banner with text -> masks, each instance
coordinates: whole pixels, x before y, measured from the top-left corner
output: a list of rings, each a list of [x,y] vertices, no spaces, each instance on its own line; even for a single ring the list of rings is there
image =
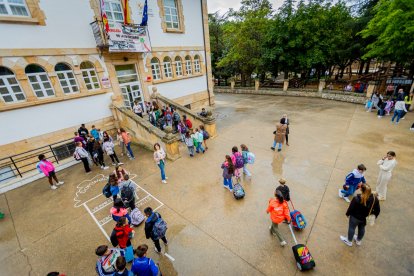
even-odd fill
[[[146,27],[137,25],[125,25],[121,23],[115,23],[113,27],[111,27],[108,33],[109,52],[142,52],[146,53],[151,51],[151,47]]]

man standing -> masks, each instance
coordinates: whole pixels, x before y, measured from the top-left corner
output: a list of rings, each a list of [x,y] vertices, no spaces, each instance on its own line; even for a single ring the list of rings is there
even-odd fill
[[[79,135],[85,139],[85,141],[88,135],[89,135],[89,131],[88,130],[85,126],[85,124],[81,124],[81,126],[78,130]]]

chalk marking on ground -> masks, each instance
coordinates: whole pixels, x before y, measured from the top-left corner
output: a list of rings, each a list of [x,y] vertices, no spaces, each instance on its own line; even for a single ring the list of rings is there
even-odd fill
[[[107,239],[109,242],[110,240],[110,239],[108,235],[101,225],[100,225],[98,221],[89,208],[86,204],[86,203],[81,204],[83,205],[93,219],[94,220],[96,224]]]
[[[165,253],[163,254],[173,262],[176,260],[172,257],[172,256],[167,253]]]
[[[156,207],[153,211],[154,212],[160,208],[164,206],[164,204],[159,205],[161,206]]]

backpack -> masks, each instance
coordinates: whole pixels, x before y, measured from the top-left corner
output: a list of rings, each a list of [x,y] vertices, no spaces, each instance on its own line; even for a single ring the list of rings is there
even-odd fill
[[[235,162],[235,168],[238,169],[243,168],[244,166],[244,161],[242,155],[238,154],[240,155],[236,155]]]
[[[113,230],[110,237],[111,244],[115,247],[118,246],[119,243],[116,235],[117,231],[116,232],[114,228]]]
[[[236,183],[233,188],[233,194],[234,198],[238,200],[239,199],[240,199],[244,198],[245,194],[245,192],[243,188],[240,183]]]
[[[202,135],[203,133],[203,139],[206,140],[210,138],[208,137],[210,137],[208,132],[204,130],[203,129]]]
[[[248,152],[247,157],[247,163],[250,164],[254,164],[255,160],[255,156],[252,152]]]
[[[39,173],[43,173],[43,172],[40,167],[41,161],[37,163],[36,166],[37,169]]]
[[[111,197],[112,194],[110,190],[111,185],[108,182],[104,187],[102,191],[103,195],[107,198]]]
[[[135,226],[137,226],[143,222],[145,218],[143,214],[142,214],[138,208],[136,208],[132,210],[130,214],[131,220],[131,224]]]
[[[132,187],[130,186],[131,184],[131,182],[129,182],[128,186],[123,186],[121,190],[121,197],[124,202],[126,201],[128,202],[132,200],[134,196],[134,191]]]
[[[76,149],[73,155],[74,159],[78,161],[82,159],[81,158],[78,152],[77,153]]]
[[[187,132],[187,127],[183,124],[180,125],[181,131],[181,133],[184,134]]]
[[[174,112],[173,116],[173,120],[176,121],[180,121],[180,115],[176,112]]]
[[[165,115],[167,121],[171,121],[172,119],[172,115],[169,113],[167,113],[166,116]]]
[[[155,217],[156,215],[157,219],[154,224],[152,232],[153,235],[153,239],[156,240],[161,238],[164,237],[167,230],[167,225],[165,221],[156,213],[155,212]]]
[[[297,210],[293,210],[290,214],[292,221],[293,228],[294,227],[298,229],[303,229],[306,227],[307,223],[305,218],[301,213],[301,212]]]

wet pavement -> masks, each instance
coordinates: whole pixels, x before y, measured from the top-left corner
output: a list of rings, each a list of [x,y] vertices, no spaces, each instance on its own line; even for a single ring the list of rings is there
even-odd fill
[[[142,211],[147,205],[157,209],[168,223],[169,248],[162,246],[164,255],[159,256],[153,250],[152,242],[144,238],[143,225],[135,228],[134,246],[144,243],[150,245],[149,256],[158,261],[164,275],[299,275],[291,250],[293,240],[286,225],[279,226],[289,245],[282,248],[275,237],[269,234],[270,219],[264,211],[280,177],[286,178],[295,207],[305,215],[308,225],[302,232],[296,231],[298,242],[307,243],[317,265],[309,274],[322,275],[410,275],[414,273],[413,239],[414,211],[412,207],[414,169],[414,134],[408,130],[414,119],[412,112],[398,126],[389,124],[390,117],[379,119],[372,113],[365,113],[363,106],[319,99],[218,94],[216,100],[218,138],[208,140],[209,150],[190,159],[184,145],[181,149],[183,157],[172,163],[167,163],[168,184],[161,183],[158,169],[152,159],[152,153],[140,148],[134,148],[136,160],[130,161],[123,157],[125,167],[137,183],[138,206]],[[108,216],[111,203],[101,193],[108,172],[95,168],[91,174],[85,174],[80,164],[57,174],[66,183],[56,191],[51,191],[45,178],[0,196],[0,210],[6,213],[6,218],[0,222],[0,275],[45,275],[51,271],[59,271],[68,275],[95,275],[95,248],[101,244],[110,244],[106,238],[114,225]],[[346,202],[336,195],[345,175],[360,163],[364,163],[368,169],[366,175],[367,180],[374,188],[378,171],[376,163],[389,150],[396,150],[398,163],[389,187],[387,201],[381,203],[381,213],[374,227],[368,227],[361,247],[348,247],[339,240],[339,235],[347,233]],[[230,192],[222,187],[220,164],[232,146],[245,143],[256,156],[256,163],[249,167],[254,176],[242,180],[247,196],[237,202]],[[275,124],[285,112],[290,118],[289,147],[284,146],[281,153],[270,151]]]

